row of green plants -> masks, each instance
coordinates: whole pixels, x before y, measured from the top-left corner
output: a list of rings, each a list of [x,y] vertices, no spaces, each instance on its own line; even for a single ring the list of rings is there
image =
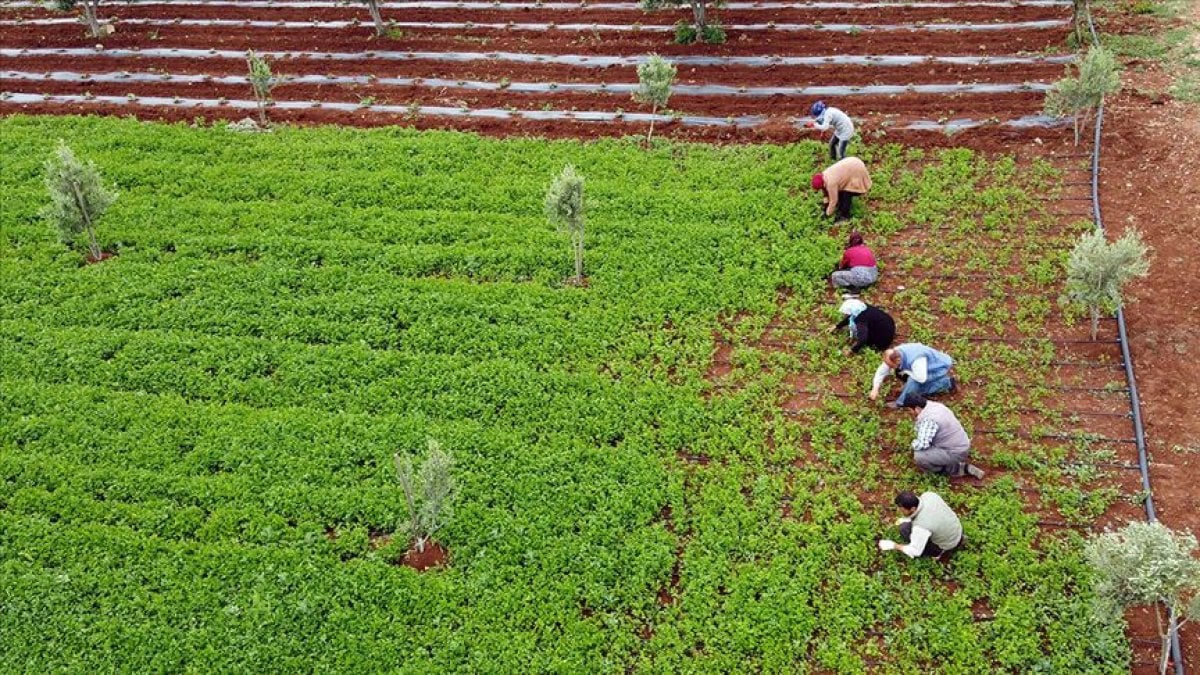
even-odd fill
[[[0,122],[0,150],[13,159],[0,184],[14,206],[0,216],[0,579],[11,611],[0,616],[3,667],[247,669],[251,668],[726,671],[1126,670],[1129,649],[1118,622],[1098,620],[1081,535],[1040,532],[1026,505],[1028,490],[1077,487],[1048,449],[1036,467],[963,491],[916,474],[903,460],[904,427],[858,400],[829,399],[800,416],[778,414],[787,374],[809,374],[813,387],[866,384],[867,359],[848,361],[826,322],[824,276],[840,254],[805,178],[823,162],[823,145],[719,148],[629,139],[589,143],[485,139],[463,134],[278,128],[274,134],[231,137],[222,130],[109,119],[9,117]],[[878,182],[862,225],[885,232],[976,216],[988,231],[1033,208],[1019,196],[1036,177],[962,151],[929,154],[890,146],[864,149]],[[883,560],[873,547],[894,516],[886,506],[895,489],[939,488],[963,514],[973,544],[950,567]],[[47,226],[44,162],[63,137],[116,197],[97,223],[96,245],[115,256],[89,265]],[[968,382],[990,401],[989,425],[1016,414],[1011,385],[993,371],[1027,356],[1045,373],[1045,343],[981,353]],[[776,315],[817,324],[794,353],[752,347]],[[717,392],[707,378],[715,333],[735,343],[737,388]],[[421,572],[396,564],[428,535],[450,552],[447,565]],[[582,269],[571,235],[587,226]],[[443,259],[438,266],[411,263],[413,255]]]

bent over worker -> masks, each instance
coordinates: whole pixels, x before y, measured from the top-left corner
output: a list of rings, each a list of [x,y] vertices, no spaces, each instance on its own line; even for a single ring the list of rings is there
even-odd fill
[[[825,192],[826,216],[835,216],[835,222],[850,218],[853,197],[865,195],[869,190],[872,183],[864,163],[856,157],[847,157],[829,166],[823,171],[812,176],[812,189]]]
[[[876,259],[872,250],[865,245],[862,234],[858,232],[851,232],[836,270],[830,276],[831,282],[834,286],[844,288],[851,292],[857,292],[875,283],[878,279],[878,268]]]
[[[849,298],[844,301],[839,309],[844,318],[833,328],[835,333],[843,328],[848,328],[850,338],[854,341],[850,351],[855,354],[868,346],[877,351],[881,351],[890,346],[895,336],[895,323],[892,317],[880,308],[869,305],[856,298]]]
[[[904,405],[915,413],[915,438],[911,445],[914,461],[919,468],[926,472],[955,477],[968,475],[981,480],[985,475],[982,469],[969,463],[970,440],[965,430],[950,409],[941,403],[929,401],[918,392],[907,395]]]
[[[956,383],[950,372],[954,362],[948,354],[919,343],[904,343],[884,351],[881,364],[876,370],[869,395],[870,400],[877,400],[882,382],[891,371],[905,381],[903,389],[895,401],[888,403],[888,407],[896,408],[904,405],[907,397],[912,394],[919,393],[926,396],[947,391],[953,392],[956,387]]]
[[[810,113],[814,119],[804,126],[822,131],[833,128],[834,133],[830,140],[829,148],[831,161],[837,161],[844,158],[848,145],[855,133],[855,128],[851,118],[838,108],[828,106],[822,101],[818,101],[811,106]]]
[[[964,545],[966,540],[959,518],[940,496],[930,490],[918,496],[911,491],[898,493],[894,502],[905,516],[897,520],[901,542],[883,539],[877,543],[882,551],[896,550],[912,558],[923,557],[947,558]]]

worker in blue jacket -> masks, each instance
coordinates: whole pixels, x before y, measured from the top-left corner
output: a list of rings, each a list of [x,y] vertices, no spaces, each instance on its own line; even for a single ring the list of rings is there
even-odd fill
[[[896,408],[904,405],[906,397],[914,393],[919,393],[925,396],[945,392],[953,392],[956,388],[956,383],[951,371],[954,361],[948,354],[919,343],[904,343],[884,351],[881,364],[876,371],[869,396],[871,400],[877,400],[881,386],[888,373],[892,372],[905,381],[902,391],[895,401],[887,403],[889,407]]]

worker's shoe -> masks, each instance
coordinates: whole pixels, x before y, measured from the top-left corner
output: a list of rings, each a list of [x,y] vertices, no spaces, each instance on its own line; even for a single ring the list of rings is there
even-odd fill
[[[900,408],[900,404],[898,400],[894,400],[886,403],[885,407],[889,409],[896,409]]]
[[[968,463],[965,468],[967,474],[974,478],[978,480],[982,480],[985,476],[985,472],[980,468],[974,465]]]
[[[949,386],[945,392],[952,395],[957,392],[957,383],[956,378],[950,376],[949,381]]]

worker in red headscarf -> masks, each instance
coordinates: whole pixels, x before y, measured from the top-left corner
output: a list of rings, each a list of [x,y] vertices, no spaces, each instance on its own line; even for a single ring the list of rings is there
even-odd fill
[[[823,171],[812,176],[812,189],[825,192],[826,200],[826,215],[833,216],[836,212],[835,223],[850,218],[853,197],[861,196],[868,192],[872,183],[864,163],[856,157],[847,157],[830,166]]]

